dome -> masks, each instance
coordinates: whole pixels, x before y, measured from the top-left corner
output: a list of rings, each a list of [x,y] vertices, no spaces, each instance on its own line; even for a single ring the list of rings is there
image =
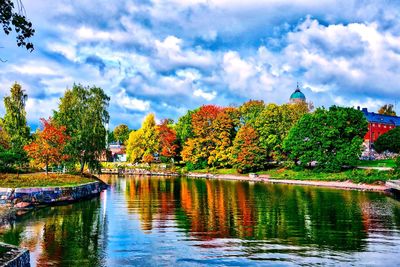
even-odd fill
[[[295,92],[292,93],[290,97],[290,102],[292,102],[305,101],[306,99],[305,95],[300,91],[299,87],[297,87],[295,91]]]

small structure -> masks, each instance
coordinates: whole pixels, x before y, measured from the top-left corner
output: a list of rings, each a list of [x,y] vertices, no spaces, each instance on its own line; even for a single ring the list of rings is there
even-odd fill
[[[113,162],[126,162],[126,149],[124,145],[119,141],[115,142],[113,142],[109,144],[109,149],[111,152],[111,157]]]
[[[376,113],[372,112],[369,112],[367,108],[363,108],[362,111],[364,115],[368,122],[368,131],[364,138],[364,143],[369,146],[369,145],[374,143],[378,138],[381,135],[399,126],[400,126],[400,117],[381,114]],[[360,106],[356,109],[360,110]]]
[[[297,82],[297,86],[295,90],[291,95],[289,101],[291,103],[306,102],[306,98],[304,94],[301,91],[299,87],[299,85]]]

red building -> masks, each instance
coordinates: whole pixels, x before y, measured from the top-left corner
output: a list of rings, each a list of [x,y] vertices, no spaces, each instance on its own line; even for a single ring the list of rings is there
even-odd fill
[[[400,126],[400,117],[396,116],[385,115],[379,114],[372,112],[368,112],[368,108],[363,108],[362,111],[368,122],[368,131],[364,138],[364,142],[369,143],[374,143],[380,135],[381,135],[396,127]]]

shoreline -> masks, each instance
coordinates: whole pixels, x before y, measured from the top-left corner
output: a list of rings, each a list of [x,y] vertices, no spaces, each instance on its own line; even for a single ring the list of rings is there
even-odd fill
[[[116,171],[105,170],[104,174],[113,175],[117,174],[122,175],[133,175],[156,176],[173,177],[184,176],[192,178],[215,179],[237,181],[260,182],[274,184],[282,184],[306,186],[311,186],[347,190],[369,191],[376,192],[388,192],[391,188],[386,185],[380,185],[360,183],[355,183],[351,181],[332,181],[310,180],[281,179],[271,177],[268,175],[258,175],[250,174],[246,175],[226,174],[199,173],[191,172],[184,174],[180,174],[176,172],[150,172],[152,171],[138,169],[120,173]]]
[[[251,176],[239,175],[210,174],[198,173],[189,173],[184,176],[194,178],[217,179],[224,180],[245,181],[254,182],[258,182],[274,184],[286,184],[293,185],[310,186],[332,188],[336,189],[353,190],[363,191],[384,192],[388,191],[390,189],[385,185],[380,185],[362,184],[364,183],[357,184],[350,181],[322,181],[302,180],[298,180],[278,179],[272,178],[268,175]]]

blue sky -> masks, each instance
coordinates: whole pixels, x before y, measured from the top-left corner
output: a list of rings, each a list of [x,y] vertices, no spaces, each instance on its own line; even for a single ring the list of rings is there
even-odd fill
[[[14,36],[1,35],[0,57],[8,61],[0,64],[0,99],[8,94],[10,86],[17,80],[29,94],[27,106],[29,124],[35,129],[40,117],[47,117],[51,115],[64,91],[74,83],[101,86],[111,98],[110,106],[111,128],[121,123],[126,123],[132,128],[139,127],[145,115],[150,112],[155,112],[158,119],[167,118],[176,119],[187,111],[203,104],[238,105],[249,99],[261,99],[267,102],[285,103],[299,81],[307,98],[317,106],[329,106],[333,104],[349,106],[360,106],[375,110],[384,103],[393,103],[400,98],[400,1],[344,0],[313,1],[309,0],[195,0],[93,1],[42,0],[38,1],[23,1],[28,16],[34,24],[37,33],[33,39],[35,51],[31,53],[16,47]],[[4,106],[0,103],[0,116],[4,115]]]

